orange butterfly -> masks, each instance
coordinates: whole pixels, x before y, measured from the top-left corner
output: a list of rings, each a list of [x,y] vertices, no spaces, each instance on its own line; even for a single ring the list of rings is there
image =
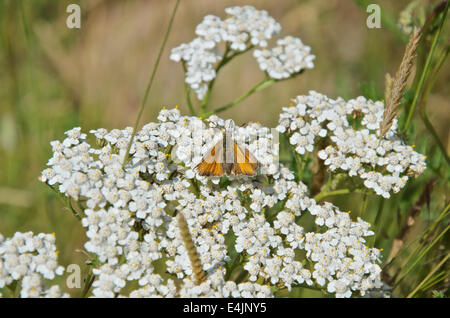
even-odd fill
[[[230,129],[227,129],[223,137],[203,158],[202,162],[196,166],[196,168],[201,176],[209,176],[236,175],[256,176],[259,165],[258,161],[254,157],[246,148],[237,144],[231,137]],[[233,121],[227,121],[224,127],[228,128]]]

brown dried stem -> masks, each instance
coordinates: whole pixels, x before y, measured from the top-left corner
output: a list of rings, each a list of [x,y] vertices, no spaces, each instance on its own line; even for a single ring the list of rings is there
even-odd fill
[[[201,262],[200,257],[196,249],[190,233],[188,225],[186,221],[182,212],[179,212],[177,215],[179,227],[180,227],[180,232],[184,242],[193,271],[194,275],[195,283],[196,285],[200,285],[206,278],[206,272],[203,270]]]
[[[415,52],[417,48],[421,35],[419,28],[414,28],[413,32],[406,47],[404,55],[399,68],[393,79],[389,74],[386,74],[385,101],[385,110],[383,115],[383,119],[380,125],[380,137],[383,137],[391,127],[401,101],[403,95],[403,91],[406,85],[409,76],[411,72],[415,56],[416,56]]]

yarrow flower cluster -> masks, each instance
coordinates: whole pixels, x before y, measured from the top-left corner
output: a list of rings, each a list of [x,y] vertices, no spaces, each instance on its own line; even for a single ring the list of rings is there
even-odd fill
[[[314,66],[313,61],[315,56],[310,54],[310,47],[303,44],[301,39],[290,36],[277,40],[277,46],[269,49],[255,50],[254,55],[259,65],[260,69],[266,72],[272,78],[277,80],[286,79],[300,72],[305,69],[312,69]]]
[[[177,62],[183,61],[185,73],[185,81],[197,95],[198,99],[203,99],[208,90],[208,85],[216,76],[215,65],[219,62],[241,53],[254,47],[264,48],[268,46],[268,41],[281,30],[281,26],[264,10],[258,10],[251,6],[236,7],[225,9],[229,16],[223,20],[213,15],[207,15],[196,28],[195,32],[198,37],[188,43],[184,43],[172,50],[170,58]],[[310,48],[302,44],[300,39],[289,36],[278,41],[276,47],[266,50],[256,50],[255,55],[262,71],[266,71],[270,77],[278,80],[287,78],[307,68],[312,68],[314,56],[309,54]],[[225,43],[226,49],[223,56],[219,47],[219,43]]]
[[[198,99],[202,99],[205,95],[208,89],[208,83],[215,79],[216,75],[215,64],[223,58],[220,51],[213,42],[206,41],[201,38],[197,38],[186,44],[182,44],[172,50],[170,57],[172,60],[178,62],[182,60],[185,65],[185,82],[196,92]]]
[[[341,97],[334,100],[314,91],[310,91],[309,95],[296,97],[290,107],[283,108],[277,129],[280,133],[286,133],[289,137],[290,144],[294,146],[296,152],[302,155],[313,151],[320,140],[325,139],[327,145],[317,153],[319,157],[332,172],[342,171],[351,176],[359,176],[363,181],[366,188],[373,189],[377,194],[386,198],[390,197],[391,192],[396,193],[404,186],[411,175],[416,176],[421,174],[425,169],[425,156],[414,151],[412,146],[405,145],[397,133],[397,119],[394,119],[393,125],[383,138],[380,138],[380,124],[383,117],[384,105],[381,101],[374,102],[361,96],[345,102]]]
[[[0,233],[0,289],[10,285],[14,282],[20,281],[20,297],[46,297],[50,298],[59,297],[68,297],[68,294],[63,294],[57,284],[47,288],[44,279],[49,280],[53,280],[56,275],[62,275],[64,271],[63,267],[58,265],[57,260],[57,253],[55,245],[55,236],[51,234],[45,234],[41,233],[34,236],[32,232],[23,233],[17,231],[12,238],[5,238]]]
[[[364,237],[370,236],[375,234],[369,230],[370,225],[358,217],[357,222],[352,222],[349,214],[339,211],[331,203],[324,203],[324,206],[313,206],[311,213],[316,216],[316,224],[321,225],[325,225],[329,229],[324,233],[307,233],[305,240],[305,247],[307,254],[315,263],[313,276],[322,287],[332,274],[334,279],[330,280],[327,286],[328,292],[335,293],[337,297],[350,297],[353,290],[360,290],[363,297],[367,291],[375,287],[380,289],[381,285],[378,279],[382,269],[376,263],[380,258],[380,250],[376,249],[371,249],[366,246]]]
[[[229,15],[223,22],[220,18],[213,15],[207,15],[201,23],[196,28],[196,34],[206,40],[217,43],[222,42],[229,42],[231,50],[240,51],[244,51],[250,44],[254,46],[266,47],[272,36],[279,33],[281,29],[281,25],[264,10],[258,10],[251,6],[236,6],[227,8],[224,11]]]
[[[131,137],[130,129],[107,131],[103,129],[91,130],[100,146],[92,147],[78,127],[69,131],[65,140],[52,142],[53,156],[49,161],[50,167],[43,171],[41,181],[52,185],[63,194],[76,200],[83,199],[86,203],[82,224],[86,229],[87,241],[84,246],[86,250],[96,256],[101,265],[93,270],[97,278],[93,285],[93,295],[99,297],[127,296],[120,293],[129,281],[137,281],[141,287],[131,292],[130,297],[154,296],[175,297],[265,297],[274,296],[268,285],[290,288],[302,284],[328,286],[328,290],[338,296],[349,296],[356,291],[363,295],[368,289],[380,286],[379,249],[366,247],[364,237],[372,235],[368,223],[361,220],[355,221],[331,204],[321,205],[308,197],[307,188],[303,183],[294,181],[294,174],[286,167],[274,164],[274,144],[269,129],[258,124],[250,124],[245,127],[235,127],[235,138],[246,145],[266,169],[266,179],[254,178],[229,178],[224,184],[221,179],[200,177],[194,168],[203,155],[220,136],[225,120],[213,115],[205,122],[196,117],[181,116],[177,109],[163,109],[158,116],[159,122],[147,124],[138,132],[130,152],[130,159],[123,168],[121,164],[127,147],[126,140]],[[175,214],[183,212],[207,278],[201,285],[195,285],[192,277],[193,271]],[[241,258],[244,268],[249,274],[248,282],[236,283],[229,279],[239,269],[232,266],[236,257]],[[297,223],[305,212],[314,215],[321,232],[309,232]],[[154,269],[154,261],[164,259],[172,279],[164,280]],[[296,255],[301,250],[305,250],[314,267],[307,266]],[[230,249],[228,240],[234,241],[233,253]]]

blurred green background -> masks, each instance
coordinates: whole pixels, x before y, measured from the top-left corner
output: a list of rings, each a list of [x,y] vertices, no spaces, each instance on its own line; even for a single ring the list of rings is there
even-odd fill
[[[50,141],[64,138],[64,131],[80,125],[85,133],[94,128],[120,128],[133,125],[144,90],[167,25],[175,1],[119,0],[52,1],[48,0],[0,0],[0,233],[7,237],[18,231],[55,232],[62,265],[73,263],[81,264],[87,259],[81,250],[85,241],[84,231],[79,222],[64,207],[57,195],[37,179],[51,155]],[[380,29],[369,29],[366,25],[367,14],[364,1],[341,0],[311,1],[292,0],[274,1],[265,0],[228,1],[189,0],[181,2],[141,124],[154,120],[162,106],[173,107],[178,104],[183,114],[188,114],[184,96],[182,65],[169,60],[170,49],[193,38],[196,25],[209,13],[224,17],[224,7],[250,4],[268,11],[282,26],[282,35],[295,35],[312,48],[312,53],[316,55],[315,68],[291,80],[284,81],[254,95],[220,116],[233,118],[239,124],[257,120],[270,127],[275,127],[281,107],[289,105],[291,98],[314,89],[333,98],[340,96],[347,99],[362,95],[372,98],[383,99],[385,73],[394,74],[401,60],[407,38],[397,26],[399,15],[411,1],[373,1],[381,6],[382,24]],[[381,218],[378,222],[376,246],[384,249],[385,260],[392,253],[394,242],[409,221],[405,241],[412,241],[445,207],[448,201],[448,168],[416,114],[414,128],[407,143],[417,145],[416,150],[427,155],[434,168],[384,204]],[[212,95],[212,105],[222,106],[245,92],[264,77],[250,53],[239,57],[221,71]],[[445,64],[427,101],[427,112],[444,146],[449,152],[449,86],[450,68]],[[66,7],[71,3],[79,3],[82,9],[81,29],[67,29],[66,24]],[[399,295],[404,295],[421,280],[433,264],[432,256],[408,282],[396,290]],[[360,210],[362,195],[353,194],[333,201],[344,210]],[[373,222],[380,205],[380,198],[369,196],[366,220]],[[411,220],[409,214],[431,181],[434,187]],[[436,257],[448,252],[448,236],[437,248]],[[423,0],[417,5],[426,8],[438,2]],[[439,285],[448,291],[448,276]],[[317,296],[300,290],[296,296]],[[443,32],[448,35],[448,22]],[[69,291],[76,296],[78,291]]]

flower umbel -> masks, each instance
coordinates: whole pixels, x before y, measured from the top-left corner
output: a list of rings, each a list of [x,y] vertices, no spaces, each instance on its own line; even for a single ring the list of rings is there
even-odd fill
[[[406,183],[411,175],[420,175],[425,169],[425,156],[418,153],[411,146],[405,145],[397,133],[397,119],[393,118],[391,127],[382,138],[379,134],[385,108],[383,102],[368,100],[362,96],[348,101],[338,98],[334,100],[311,90],[308,95],[302,95],[295,98],[291,106],[283,108],[277,129],[282,133],[286,133],[289,137],[290,144],[294,146],[297,153],[303,155],[307,152],[312,152],[322,138],[327,142],[319,152],[318,156],[332,173],[341,171],[351,176],[359,176],[363,181],[364,186],[375,191],[377,194],[389,199],[391,192],[397,193]],[[356,117],[360,127],[355,130]]]
[[[102,265],[93,271],[98,278],[93,285],[93,296],[110,297],[120,292],[129,281],[137,281],[142,288],[132,292],[129,296],[216,296],[251,297],[272,295],[271,291],[265,287],[266,283],[289,288],[302,284],[328,285],[328,291],[339,296],[350,296],[355,290],[363,294],[370,288],[380,285],[379,250],[365,246],[365,237],[373,234],[368,224],[360,219],[356,222],[331,204],[319,204],[310,198],[306,185],[294,181],[292,172],[282,165],[267,166],[266,182],[259,178],[234,178],[222,183],[217,179],[198,176],[192,169],[201,157],[202,150],[207,148],[218,127],[224,126],[224,120],[216,116],[209,117],[207,124],[195,117],[180,116],[178,109],[160,111],[159,122],[146,124],[137,134],[130,153],[130,160],[122,170],[120,162],[131,129],[106,131],[102,129],[90,131],[100,140],[101,147],[95,147],[87,143],[86,136],[80,133],[77,140],[54,142],[54,155],[40,180],[47,182],[51,179],[60,192],[74,199],[84,198],[86,205],[82,222],[87,232],[86,250],[96,255]],[[184,231],[174,213],[182,213],[190,230],[193,244],[197,247],[200,262],[189,260],[189,250],[180,234]],[[263,146],[269,130],[257,123],[238,128],[238,138],[250,141],[259,129],[262,137],[254,142]],[[296,223],[305,212],[313,215],[320,232],[309,232]],[[243,258],[240,263],[248,273],[248,282],[237,283],[228,279],[239,272],[239,268],[232,265],[240,254]],[[152,264],[159,259],[166,259],[167,270],[174,278],[164,281]],[[205,281],[193,278],[193,273],[201,273],[192,267],[200,264],[206,275]],[[304,250],[312,265],[305,264],[295,256],[297,250]],[[253,153],[263,163],[267,163],[264,152],[255,147]],[[232,253],[226,242],[231,239],[236,242]],[[175,280],[183,280],[181,288],[175,289]],[[198,138],[201,130],[208,138]],[[354,271],[356,264],[362,269]],[[198,152],[198,156],[187,155]]]
[[[20,282],[20,297],[26,298],[43,297],[51,298],[60,297],[68,297],[68,294],[63,294],[57,284],[50,287],[45,286],[44,279],[53,280],[56,275],[62,275],[64,271],[63,267],[58,265],[57,260],[57,253],[55,245],[55,236],[52,234],[46,234],[42,233],[35,235],[31,232],[24,233],[16,232],[12,238],[4,238],[0,233],[0,289],[10,285],[14,282]],[[66,139],[68,145],[70,145],[69,139]]]
[[[183,63],[185,74],[185,81],[197,95],[198,99],[203,99],[210,88],[210,84],[215,79],[218,70],[222,65],[216,66],[218,62],[223,64],[232,58],[254,47],[262,48],[254,51],[254,55],[257,60],[261,70],[265,71],[271,78],[278,80],[286,79],[299,73],[303,70],[313,68],[314,55],[309,54],[310,48],[302,43],[300,39],[288,36],[278,40],[276,47],[265,49],[268,45],[268,41],[281,30],[281,25],[268,15],[266,10],[258,10],[251,6],[237,7],[230,7],[225,10],[229,17],[223,20],[213,15],[207,15],[204,19],[196,28],[195,32],[198,37],[186,44],[182,44],[172,50],[170,58],[175,61]],[[226,49],[223,55],[219,47],[219,43],[225,43]]]

